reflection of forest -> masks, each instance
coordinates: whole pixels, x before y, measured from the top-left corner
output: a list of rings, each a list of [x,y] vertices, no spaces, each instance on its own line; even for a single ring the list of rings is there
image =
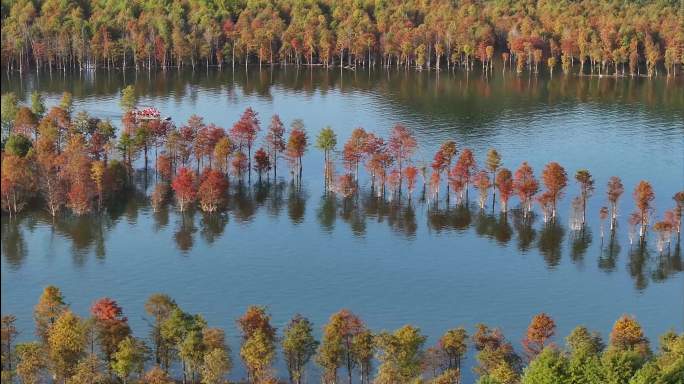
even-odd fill
[[[409,202],[403,199],[380,197],[373,191],[364,191],[350,198],[342,198],[330,192],[319,197],[315,213],[317,223],[323,231],[331,233],[340,222],[348,225],[355,237],[365,237],[368,222],[386,223],[392,232],[409,240],[415,238],[418,226],[417,219],[425,220],[428,231],[434,234],[471,233],[502,246],[514,246],[523,253],[536,249],[541,254],[547,267],[553,269],[560,265],[563,252],[568,252],[572,262],[586,264],[587,251],[598,249],[596,262],[599,269],[607,273],[616,271],[623,248],[627,248],[624,262],[638,289],[645,289],[650,281],[662,281],[682,270],[681,247],[678,241],[660,255],[645,245],[620,246],[617,234],[608,232],[604,239],[595,239],[590,227],[575,231],[561,225],[562,219],[544,224],[532,213],[525,217],[520,209],[514,209],[506,214],[481,210],[474,202],[452,205],[429,203],[422,197]],[[152,231],[157,232],[171,226],[176,247],[183,253],[189,252],[198,240],[211,245],[223,235],[229,220],[248,225],[260,216],[280,217],[284,212],[294,226],[304,222],[309,195],[300,186],[282,182],[277,184],[259,183],[250,188],[238,185],[230,190],[226,212],[207,214],[195,209],[180,215],[170,202],[154,210],[144,192],[136,192],[110,205],[100,215],[76,216],[63,214],[54,219],[45,211],[26,212],[15,219],[2,215],[2,255],[10,268],[20,269],[29,252],[24,235],[25,231],[34,232],[40,227],[47,227],[53,235],[50,241],[68,240],[75,265],[81,266],[92,252],[98,259],[106,256],[107,234],[122,221],[137,226],[140,216],[149,216],[153,223]],[[591,242],[597,242],[592,249]],[[564,247],[566,241],[570,247]]]
[[[31,73],[25,78],[12,77],[3,79],[4,91],[13,91],[21,98],[26,98],[34,88],[48,94],[60,95],[65,91],[71,92],[75,99],[94,98],[108,98],[119,93],[123,84],[134,83],[138,97],[196,101],[200,91],[220,93],[233,100],[237,100],[238,95],[259,97],[271,101],[275,88],[311,96],[317,93],[325,94],[334,90],[344,93],[358,92],[379,94],[390,106],[404,120],[415,114],[429,115],[439,121],[481,126],[500,117],[503,110],[523,114],[537,111],[539,103],[551,105],[589,103],[612,106],[632,104],[649,107],[643,109],[643,113],[652,113],[661,118],[680,118],[684,107],[684,80],[678,77],[649,79],[633,78],[558,76],[551,78],[526,74],[519,76],[511,72],[495,73],[485,76],[476,71],[469,73],[395,71],[352,72],[320,69],[285,68],[241,70],[177,71],[144,73],[111,71],[66,74],[60,73],[35,75]]]

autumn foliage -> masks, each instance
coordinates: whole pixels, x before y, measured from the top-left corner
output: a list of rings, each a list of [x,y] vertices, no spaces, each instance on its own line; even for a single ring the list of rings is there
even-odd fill
[[[182,166],[178,171],[176,176],[173,180],[171,185],[172,185],[180,211],[182,212],[187,208],[190,203],[194,202],[197,196],[196,178],[194,172]]]

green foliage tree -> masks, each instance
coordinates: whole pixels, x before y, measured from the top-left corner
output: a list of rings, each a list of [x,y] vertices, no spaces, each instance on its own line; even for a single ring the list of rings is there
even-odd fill
[[[529,365],[524,371],[521,380],[521,384],[545,384],[568,383],[570,378],[569,371],[569,362],[567,357],[560,351],[553,347],[546,347]]]
[[[421,334],[419,329],[408,325],[397,330],[393,333],[384,332],[377,335],[377,345],[380,352],[378,358],[381,362],[375,380],[376,383],[412,383],[419,379],[421,372],[421,367],[423,348],[426,338]]]
[[[296,384],[301,384],[303,379],[306,365],[316,352],[319,343],[315,339],[313,335],[313,325],[309,320],[300,315],[295,315],[283,332],[282,345],[283,351],[288,369],[290,381]]]
[[[145,345],[142,341],[130,336],[124,339],[119,343],[117,351],[114,353],[111,365],[112,369],[123,382],[125,384],[127,384],[130,377],[135,374],[141,375],[143,371],[146,358],[147,347]]]

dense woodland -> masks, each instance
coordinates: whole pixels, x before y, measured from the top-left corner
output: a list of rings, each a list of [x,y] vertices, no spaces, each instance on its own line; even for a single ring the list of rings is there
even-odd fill
[[[323,384],[360,383],[389,384],[406,383],[461,384],[462,363],[472,350],[476,360],[474,370],[480,384],[539,384],[543,383],[630,384],[680,384],[684,375],[684,335],[669,331],[660,337],[658,348],[654,351],[635,317],[624,315],[614,323],[607,345],[599,333],[582,326],[575,327],[562,343],[556,335],[556,324],[552,317],[543,312],[533,317],[518,349],[504,335],[502,330],[479,323],[471,335],[463,326],[447,330],[432,347],[425,348],[427,339],[416,326],[406,325],[396,330],[376,332],[368,328],[360,317],[345,308],[332,315],[319,334],[314,323],[300,314],[295,314],[280,333],[273,323],[266,307],[252,305],[235,321],[240,333],[239,356],[248,377],[239,382],[258,383],[308,383],[309,365],[317,364]],[[169,295],[153,294],[143,305],[150,328],[148,337],[134,337],[122,307],[115,300],[105,297],[93,302],[88,317],[81,317],[71,310],[59,288],[48,285],[44,290],[34,311],[36,341],[17,344],[16,316],[2,316],[2,378],[5,383],[17,378],[24,384],[43,383],[51,376],[58,383],[90,384],[111,383],[139,383],[152,384],[191,383],[214,384],[224,383],[234,364],[224,329],[210,327],[202,315],[185,312]],[[279,353],[287,368],[287,380],[277,374],[274,365]]]
[[[459,147],[455,141],[447,140],[436,151],[430,163],[414,162],[413,157],[418,145],[410,130],[399,123],[393,127],[387,139],[358,127],[339,149],[337,134],[328,126],[311,139],[301,119],[294,120],[288,129],[277,115],[272,116],[264,134],[259,116],[249,107],[228,131],[195,115],[179,127],[152,107],[137,107],[134,88],[130,86],[121,91],[122,128],[119,133],[112,122],[88,115],[86,111],[74,112],[70,94],[65,93],[59,104],[47,110],[39,93],[33,93],[30,105],[21,105],[13,94],[2,95],[3,146],[2,151],[2,209],[12,217],[27,207],[44,207],[54,218],[66,208],[73,216],[100,212],[122,192],[134,188],[135,165],[141,165],[147,181],[149,171],[157,182],[149,199],[156,210],[173,198],[181,214],[196,207],[209,214],[227,209],[230,184],[251,186],[254,178],[258,185],[278,180],[279,163],[287,163],[291,182],[296,187],[300,185],[303,171],[302,158],[312,144],[324,154],[322,178],[327,192],[339,196],[346,204],[358,198],[363,168],[370,185],[370,193],[380,200],[413,201],[415,194],[432,206],[442,201],[468,207],[473,193],[480,210],[497,208],[505,216],[515,196],[523,219],[528,221],[537,205],[545,223],[554,223],[558,215],[557,204],[574,178],[580,193],[573,198],[569,215],[571,230],[584,231],[588,214],[600,216],[602,238],[606,221],[609,232],[614,234],[620,216],[626,216],[630,242],[645,243],[649,229],[653,230],[658,251],[669,250],[673,237],[679,243],[684,202],[684,191],[674,193],[672,207],[657,215],[653,206],[656,191],[648,181],[643,180],[633,187],[634,211],[626,215],[618,211],[618,203],[627,188],[616,175],[606,181],[606,204],[597,212],[587,212],[587,202],[595,191],[596,181],[588,169],[579,169],[570,177],[563,166],[552,161],[545,166],[538,179],[530,165],[525,161],[514,170],[504,167],[503,160],[495,149],[490,149],[479,163],[471,149]]]
[[[473,69],[476,65],[486,71],[497,65],[536,73],[545,65],[551,72],[559,66],[566,73],[652,76],[663,70],[675,76],[684,60],[684,8],[678,0],[619,1],[615,0],[508,1],[504,0],[463,1],[335,0],[303,1],[283,0],[263,1],[219,0],[204,1],[188,0],[2,0],[2,62],[7,71],[84,69],[100,67],[111,68],[162,69],[181,67],[290,64],[349,67],[398,67],[424,69]]]

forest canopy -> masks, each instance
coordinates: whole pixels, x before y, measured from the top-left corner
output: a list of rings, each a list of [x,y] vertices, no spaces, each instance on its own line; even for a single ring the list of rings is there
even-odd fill
[[[677,72],[684,58],[684,9],[679,1],[625,1],[609,0],[511,1],[495,0],[473,1],[324,0],[314,1],[278,0],[266,1],[198,0],[2,0],[2,63],[6,70],[88,68],[160,68],[204,65],[221,67],[226,64],[281,64],[338,66],[404,66],[419,69],[447,67],[472,69],[476,62],[486,70],[492,67],[495,54],[520,72],[525,70],[537,72],[544,64],[551,70],[559,64],[567,74],[579,63],[576,73],[655,74],[664,68],[668,74]]]

